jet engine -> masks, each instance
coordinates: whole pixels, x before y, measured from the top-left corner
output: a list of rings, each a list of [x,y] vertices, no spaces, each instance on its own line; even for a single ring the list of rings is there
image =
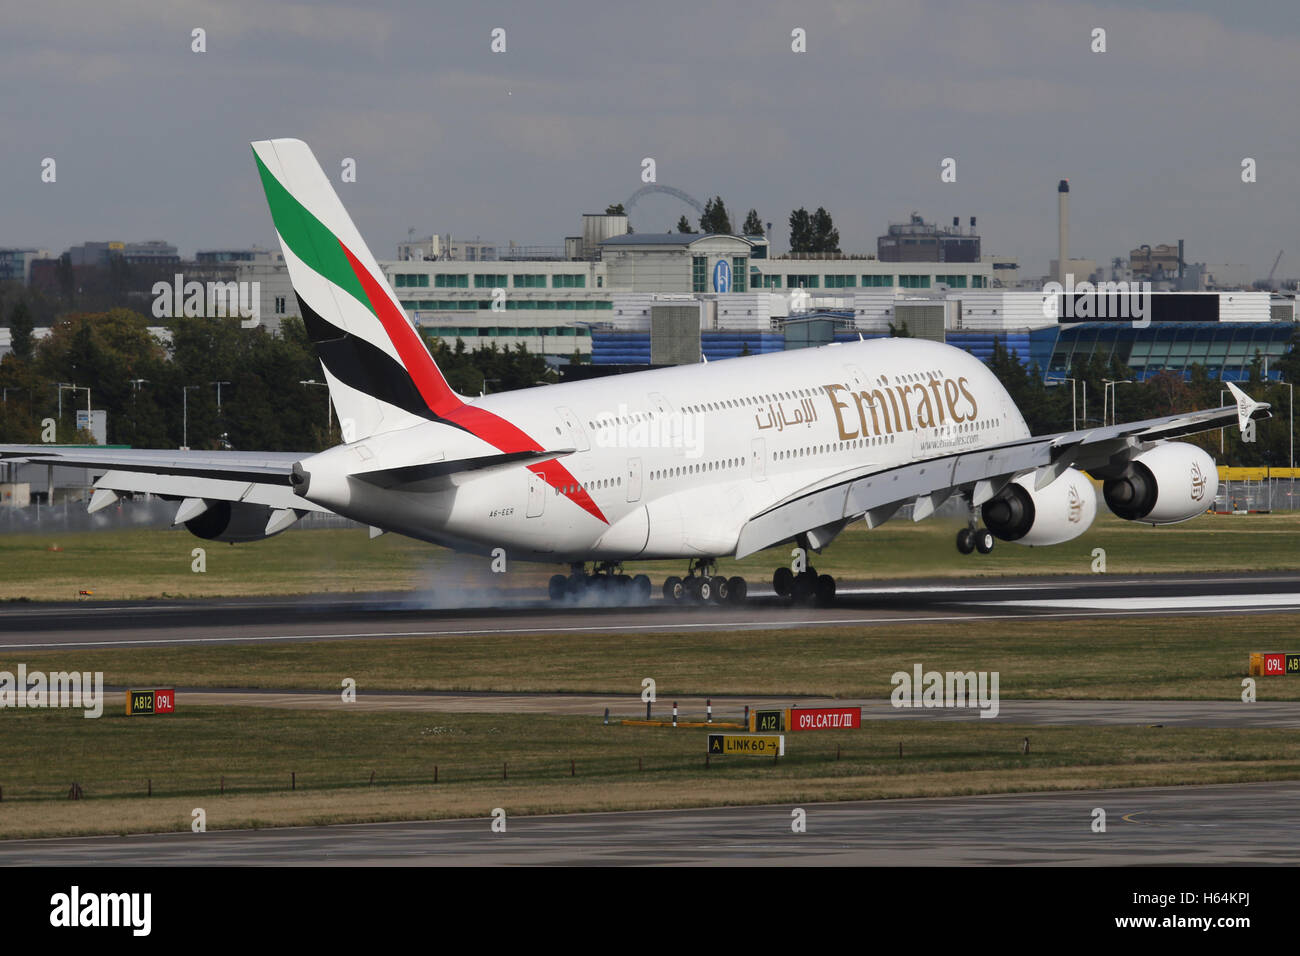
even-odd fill
[[[1204,513],[1215,499],[1218,486],[1217,468],[1212,457],[1199,447],[1186,443],[1175,442],[1159,444],[1132,458],[1120,473],[1105,478],[1102,495],[1109,509],[1120,518],[1157,525],[1181,522]]]
[[[248,503],[217,500],[208,500],[206,509],[199,514],[183,522],[188,531],[200,538],[228,542],[245,542],[262,540],[280,532],[293,523],[290,519],[268,533],[268,527],[276,511],[268,506]]]
[[[1095,517],[1097,508],[1096,493],[1091,481],[1080,471],[1070,467],[1050,484],[1035,491],[1033,473],[1013,480],[997,495],[982,506],[982,518],[989,531],[998,538],[1029,546],[1041,546],[1059,544],[1076,538],[1089,528]]]

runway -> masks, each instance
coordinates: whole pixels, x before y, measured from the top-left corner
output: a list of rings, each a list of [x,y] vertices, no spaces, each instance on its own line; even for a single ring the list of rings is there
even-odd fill
[[[89,602],[70,604],[17,604],[0,607],[0,650],[184,645],[547,633],[598,634],[637,632],[687,633],[708,630],[757,630],[790,627],[875,627],[904,622],[956,625],[974,620],[1083,619],[1201,614],[1244,615],[1300,610],[1300,574],[1253,574],[1118,576],[1065,576],[1036,578],[938,579],[843,587],[831,608],[787,606],[771,594],[756,590],[744,605],[678,606],[657,599],[642,607],[572,607],[511,597],[495,607],[436,608],[411,593],[142,602]]]
[[[448,713],[515,713],[602,717],[607,710],[611,720],[645,717],[645,704],[635,695],[460,692],[409,693],[393,692],[359,692],[355,701],[344,703],[339,694],[292,691],[182,688],[177,690],[177,701],[186,707],[223,706],[363,712]],[[1244,707],[1239,701],[1047,700],[1001,700],[996,718],[1001,724],[1060,726],[1132,726],[1300,729],[1300,701],[1259,701]],[[759,709],[835,707],[862,707],[862,721],[923,720],[986,722],[978,708],[894,708],[888,699],[846,699],[755,696],[742,697],[680,697],[673,701],[661,699],[652,706],[652,717],[669,721],[673,702],[678,705],[680,721],[705,721],[710,703],[714,722],[743,723],[745,708]],[[105,688],[108,694],[120,695],[126,688]]]
[[[1300,861],[1300,828],[1286,825],[1300,796],[1300,782],[808,804],[805,833],[791,831],[793,804],[717,809],[520,817],[507,817],[506,833],[492,833],[488,819],[0,842],[0,865],[118,866],[323,865],[604,865],[796,865],[837,866],[886,865],[1294,865]],[[1091,832],[1095,807],[1106,812],[1106,833]]]

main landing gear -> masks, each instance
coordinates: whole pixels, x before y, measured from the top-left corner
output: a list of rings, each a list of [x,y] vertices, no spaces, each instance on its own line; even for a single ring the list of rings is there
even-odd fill
[[[594,565],[591,574],[586,573],[583,563],[573,564],[569,575],[556,574],[550,579],[548,588],[550,599],[556,603],[571,599],[574,603],[608,603],[622,605],[641,604],[648,601],[652,588],[650,580],[645,574],[632,576],[622,573],[621,565],[616,562],[602,562]]]
[[[745,601],[747,594],[747,584],[744,578],[737,576],[729,578],[716,574],[716,562],[710,558],[694,559],[689,565],[686,578],[671,576],[664,581],[663,595],[666,600],[675,603],[722,604],[726,603],[739,604]]]
[[[797,574],[788,567],[783,566],[774,571],[772,585],[778,596],[796,604],[815,604],[819,606],[828,606],[834,602],[836,591],[836,582],[832,576],[825,574],[819,575],[812,566]]]
[[[981,554],[989,554],[994,548],[995,539],[992,533],[986,528],[978,527],[973,511],[968,527],[962,529],[957,533],[956,542],[957,550],[964,555],[977,551]]]

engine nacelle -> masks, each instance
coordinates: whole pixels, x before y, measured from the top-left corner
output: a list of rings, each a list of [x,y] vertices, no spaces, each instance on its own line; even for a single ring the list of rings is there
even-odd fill
[[[1043,489],[1034,490],[1034,475],[1030,474],[1013,480],[998,495],[983,505],[981,511],[984,522],[990,532],[1000,539],[1028,546],[1044,546],[1058,544],[1074,539],[1088,529],[1096,516],[1097,506],[1096,493],[1091,481],[1080,471],[1070,468]]]
[[[1103,486],[1103,496],[1109,509],[1120,518],[1158,525],[1182,522],[1205,512],[1214,500],[1218,489],[1217,467],[1212,457],[1199,447],[1187,443],[1175,442],[1156,445],[1132,459],[1120,474],[1107,478]]]
[[[244,542],[262,540],[271,536],[266,534],[266,528],[273,510],[265,505],[213,500],[203,513],[186,521],[184,527],[199,538],[228,542]]]

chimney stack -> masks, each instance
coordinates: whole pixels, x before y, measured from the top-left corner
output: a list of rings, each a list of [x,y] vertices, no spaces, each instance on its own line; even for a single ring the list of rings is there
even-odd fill
[[[1062,178],[1058,185],[1058,258],[1057,281],[1065,284],[1069,258],[1068,249],[1068,222],[1069,188],[1068,180]]]

